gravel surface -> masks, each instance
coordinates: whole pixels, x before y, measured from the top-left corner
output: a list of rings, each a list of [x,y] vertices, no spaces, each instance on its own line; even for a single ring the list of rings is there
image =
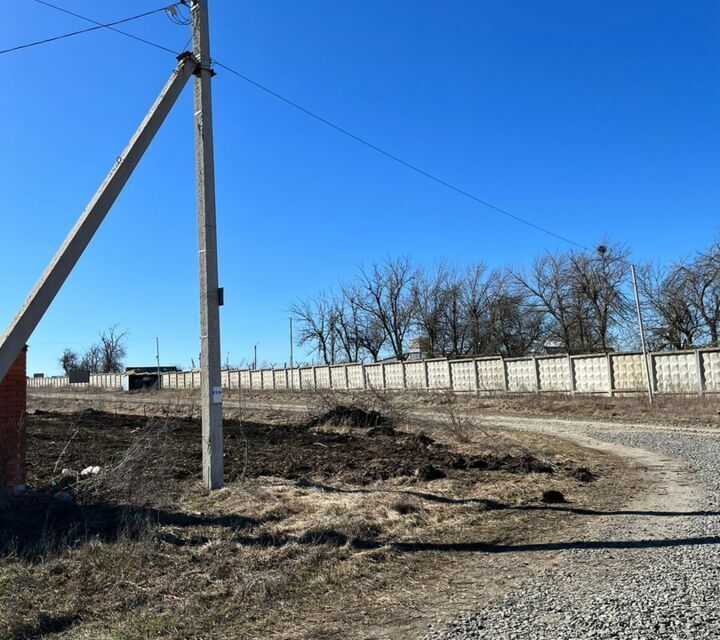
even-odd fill
[[[634,513],[597,516],[597,525],[585,534],[579,534],[559,552],[531,551],[523,555],[544,554],[544,560],[553,559],[549,568],[532,574],[527,581],[497,600],[489,602],[478,611],[428,634],[426,640],[492,639],[553,640],[603,638],[636,640],[720,638],[720,499],[720,435],[711,431],[692,433],[686,430],[621,427],[603,428],[574,425],[572,434],[635,449],[635,457],[654,451],[643,463],[661,479],[652,496],[645,496],[625,509]],[[556,426],[542,431],[569,435],[568,427]]]

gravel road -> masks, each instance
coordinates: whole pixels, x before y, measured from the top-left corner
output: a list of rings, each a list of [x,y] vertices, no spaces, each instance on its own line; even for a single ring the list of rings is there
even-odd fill
[[[665,427],[583,424],[546,420],[512,420],[503,425],[556,434],[639,460],[658,481],[650,495],[641,496],[620,513],[597,516],[592,531],[578,535],[560,547],[544,550],[541,543],[517,554],[536,555],[550,567],[532,574],[525,582],[496,600],[481,604],[477,611],[426,635],[426,640],[459,640],[463,639],[572,640],[603,638],[635,640],[720,638],[720,499],[720,433],[709,429],[673,429]]]

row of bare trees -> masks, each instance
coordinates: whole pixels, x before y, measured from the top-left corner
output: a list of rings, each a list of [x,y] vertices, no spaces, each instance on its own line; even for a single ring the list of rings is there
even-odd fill
[[[593,250],[540,255],[528,269],[487,269],[480,263],[460,270],[443,263],[432,269],[415,266],[409,258],[390,259],[360,270],[352,281],[340,284],[336,289],[300,300],[290,307],[300,326],[298,342],[310,350],[321,361],[328,364],[388,357],[404,358],[413,350],[425,356],[502,355],[512,357],[545,351],[548,346],[570,353],[589,353],[637,347],[636,322],[632,294],[628,251],[619,245],[604,244]],[[717,346],[720,315],[720,242],[715,242],[708,250],[687,261],[662,268],[648,263],[639,268],[639,284],[648,332],[651,349],[680,349],[707,344]]]
[[[66,374],[76,370],[86,371],[92,374],[99,373],[119,373],[123,371],[124,364],[123,360],[126,356],[126,344],[127,332],[119,329],[117,324],[100,333],[98,342],[92,344],[81,354],[69,348],[65,349],[59,359],[60,364]]]

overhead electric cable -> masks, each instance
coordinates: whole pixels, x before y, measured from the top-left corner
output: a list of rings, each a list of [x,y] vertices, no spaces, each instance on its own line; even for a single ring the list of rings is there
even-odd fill
[[[315,113],[309,109],[269,88],[214,58],[213,63],[255,87],[310,117],[380,154],[431,180],[492,210],[542,233],[585,250],[590,250],[586,246],[527,219],[495,205],[411,163]],[[69,14],[97,25],[97,28],[105,28],[176,55],[178,52],[148,40],[143,39],[121,30],[113,28],[114,23],[102,24],[96,21],[43,0],[33,0],[36,2]],[[164,8],[151,13],[166,9]]]
[[[20,45],[6,49],[0,51],[0,55],[49,43],[79,35],[105,28],[110,28],[115,25],[125,23],[155,14],[166,10],[167,6],[162,8],[154,10],[105,24],[99,24],[96,26],[40,40]]]
[[[585,246],[499,207],[468,192],[383,149],[346,129],[330,121],[235,70],[215,59],[214,64],[233,74],[259,89],[280,100],[307,115],[377,152],[410,169],[464,196],[516,221],[526,225],[536,230],[583,249],[588,250]]]
[[[171,54],[178,55],[182,51],[177,51],[154,42],[135,35],[126,31],[103,24],[97,21],[44,0],[33,0],[34,2],[46,6],[96,25],[105,27],[109,30],[117,33]],[[166,10],[166,7],[161,10]]]

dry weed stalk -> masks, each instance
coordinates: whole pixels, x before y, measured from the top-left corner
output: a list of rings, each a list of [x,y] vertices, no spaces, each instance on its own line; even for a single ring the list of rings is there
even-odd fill
[[[468,418],[460,414],[457,409],[457,401],[455,395],[452,391],[443,391],[443,397],[442,408],[448,419],[449,430],[451,434],[457,442],[464,444],[472,442],[472,435],[473,426]]]

